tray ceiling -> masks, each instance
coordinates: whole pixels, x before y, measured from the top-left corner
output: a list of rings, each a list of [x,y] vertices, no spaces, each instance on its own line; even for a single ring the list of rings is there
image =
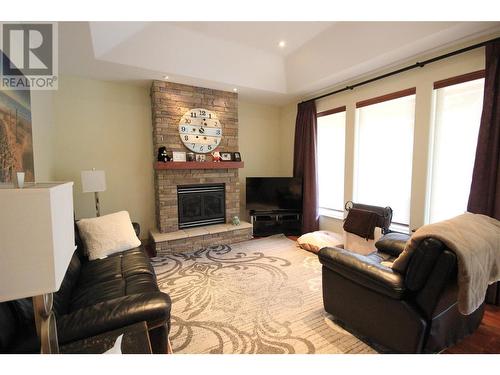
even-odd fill
[[[419,55],[463,41],[500,30],[500,22],[60,22],[59,27],[60,51],[60,73],[107,80],[132,81],[147,85],[152,79],[161,79],[166,75],[175,82],[225,90],[237,88],[241,97],[276,104],[284,104],[296,98],[399,63]],[[279,48],[278,43],[283,40],[286,44],[284,48]]]

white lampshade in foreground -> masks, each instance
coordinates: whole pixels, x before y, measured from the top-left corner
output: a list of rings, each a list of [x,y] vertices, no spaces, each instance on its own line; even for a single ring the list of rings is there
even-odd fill
[[[106,190],[106,185],[105,172],[102,170],[87,170],[81,172],[82,188],[83,193],[102,192]]]
[[[57,291],[60,287],[75,248],[74,233],[72,182],[58,184],[35,184],[26,186],[22,189],[16,189],[0,185],[0,302],[35,296]]]

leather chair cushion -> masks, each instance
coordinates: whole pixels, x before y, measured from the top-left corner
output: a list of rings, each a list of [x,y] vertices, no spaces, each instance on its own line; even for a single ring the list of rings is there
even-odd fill
[[[73,311],[103,302],[130,295],[153,292],[159,292],[155,279],[151,275],[145,274],[139,274],[137,275],[133,275],[126,278],[118,278],[114,280],[105,281],[94,285],[90,287],[78,288],[76,289],[71,301],[70,311]]]
[[[159,292],[154,271],[149,261],[143,251],[139,248],[135,249],[116,254],[107,258],[87,262],[82,265],[79,282],[73,292],[70,304],[70,311],[72,311],[101,302],[116,298],[139,293]]]
[[[406,243],[410,236],[406,234],[393,232],[385,235],[380,238],[375,244],[376,248],[380,251],[384,252],[393,256],[398,257],[403,251],[406,245]]]
[[[79,256],[76,250],[73,255],[59,290],[54,294],[53,310],[56,316],[56,318],[61,315],[66,314],[69,310],[69,306],[72,294],[75,287],[78,282],[81,268],[81,264]]]
[[[336,248],[323,248],[318,253],[320,262],[327,268],[358,284],[389,297],[395,299],[402,299],[404,295],[405,291],[404,281],[402,276],[388,267],[383,266],[378,258],[360,255],[347,250]]]
[[[123,327],[142,321],[146,321],[149,329],[159,327],[164,327],[168,332],[170,328],[169,324],[170,320],[171,302],[170,298],[167,294],[159,292],[153,292],[130,295],[98,303],[75,311],[63,316],[57,320],[58,334],[60,343],[63,344]]]
[[[124,278],[139,274],[147,274],[155,277],[154,271],[147,257],[141,247],[123,252],[114,254],[106,258],[83,263],[80,277],[78,283],[78,288],[88,288],[100,283],[112,280]]]
[[[435,266],[437,260],[444,250],[444,246],[442,242],[433,238],[427,238],[420,242],[420,243],[414,252],[407,267],[405,281],[406,286],[409,290],[416,291],[420,290],[424,285],[428,279],[431,272]]]
[[[35,329],[34,312],[32,298],[28,297],[29,298],[24,298],[13,301],[10,302],[18,321],[18,325],[23,329],[30,330]]]
[[[6,353],[13,340],[15,339],[17,326],[17,320],[11,308],[11,305],[7,302],[3,302],[5,303],[0,303],[0,353]]]

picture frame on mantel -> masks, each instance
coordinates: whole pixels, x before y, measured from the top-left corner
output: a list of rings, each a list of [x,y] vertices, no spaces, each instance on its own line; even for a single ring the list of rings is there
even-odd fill
[[[231,152],[221,152],[220,154],[221,160],[222,162],[231,161],[232,161],[232,156]]]
[[[232,155],[232,161],[239,162],[241,162],[241,153],[239,152],[233,152]]]
[[[186,162],[186,152],[182,151],[173,151],[173,162]]]

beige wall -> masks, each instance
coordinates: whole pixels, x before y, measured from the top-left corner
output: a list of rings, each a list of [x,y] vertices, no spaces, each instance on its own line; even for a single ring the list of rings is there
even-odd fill
[[[477,70],[484,69],[484,49],[480,48],[442,61],[431,64],[421,69],[416,69],[349,91],[328,97],[317,101],[317,108],[318,112],[341,106],[347,106],[346,127],[346,149],[345,172],[345,200],[351,200],[353,196],[354,137],[355,127],[355,103],[362,100],[386,94],[415,86],[417,92],[414,135],[410,228],[417,228],[425,223],[426,207],[426,192],[428,169],[433,103],[433,82],[442,79],[466,73]],[[295,109],[290,105],[281,109],[280,127],[283,133],[293,134]],[[327,217],[320,217],[320,229],[325,230],[339,231],[341,227],[341,220]],[[288,170],[293,160],[293,153],[284,154],[288,159],[281,162],[284,169]],[[293,139],[286,138],[284,148],[293,147]],[[386,167],[381,167],[381,174],[385,169],[390,177],[390,160]]]
[[[36,173],[38,180],[74,180],[74,204],[77,218],[95,216],[93,194],[82,194],[80,174],[81,170],[94,168],[106,170],[107,191],[100,194],[102,214],[128,209],[132,219],[142,225],[142,237],[146,237],[149,229],[154,228],[153,154],[149,88],[130,84],[92,80],[69,76],[61,76],[59,84],[59,90],[52,95],[43,95],[33,100],[33,116],[38,128],[34,129]],[[247,217],[244,209],[245,195],[245,177],[250,176],[274,176],[285,175],[280,163],[283,159],[281,137],[290,135],[283,135],[280,128],[280,107],[264,105],[239,100],[239,149],[246,167],[240,170],[242,218]]]
[[[294,143],[295,124],[297,111],[297,103],[291,103],[280,108],[280,117],[279,128],[281,136],[280,151],[281,156],[280,161],[280,165],[281,173],[285,176],[293,176],[293,165]]]
[[[31,98],[32,124],[35,182],[54,181],[54,166],[53,162],[54,136],[55,127],[54,120],[54,92],[50,91],[31,91]]]
[[[82,193],[80,171],[93,168],[106,171],[107,191],[100,193],[101,209],[102,214],[123,210],[129,211],[132,220],[140,223],[142,228],[142,237],[146,237],[149,230],[154,224],[154,200],[152,163],[153,159],[151,117],[149,88],[128,84],[100,81],[64,76],[59,80],[59,89],[55,94],[54,102],[56,129],[54,140],[53,168],[55,180],[74,180],[74,205],[77,218],[90,217],[95,216],[94,197],[91,193]]]
[[[241,217],[246,220],[248,219],[245,208],[245,185],[246,177],[259,176],[285,176],[280,163],[282,159],[281,149],[282,137],[288,137],[280,132],[280,109],[279,107],[247,102],[240,100],[238,104],[239,132],[239,147],[245,167],[239,170],[240,188],[241,200],[240,198],[241,213]]]

